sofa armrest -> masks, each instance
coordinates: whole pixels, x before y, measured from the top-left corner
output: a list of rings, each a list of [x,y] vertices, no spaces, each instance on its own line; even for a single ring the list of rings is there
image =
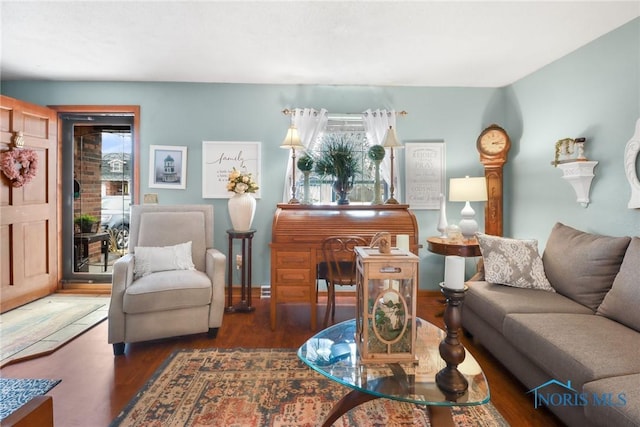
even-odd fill
[[[224,312],[225,302],[225,287],[226,281],[225,277],[226,267],[226,255],[217,249],[212,248],[208,248],[206,252],[206,272],[212,283],[212,295],[209,319],[209,328],[217,328],[221,326]]]
[[[123,308],[123,301],[125,290],[134,281],[134,258],[133,254],[127,254],[114,262],[113,266],[111,298],[109,309],[108,343],[115,343],[123,342],[125,335],[125,322]]]

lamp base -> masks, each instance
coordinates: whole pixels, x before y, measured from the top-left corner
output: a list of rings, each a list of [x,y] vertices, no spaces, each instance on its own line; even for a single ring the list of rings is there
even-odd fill
[[[478,230],[478,224],[475,219],[475,213],[468,200],[461,212],[462,219],[458,225],[463,236],[466,240],[473,238]]]
[[[399,202],[393,197],[388,198],[385,202],[385,204],[399,204]]]
[[[296,198],[291,198],[288,202],[288,204],[300,204],[300,201]]]

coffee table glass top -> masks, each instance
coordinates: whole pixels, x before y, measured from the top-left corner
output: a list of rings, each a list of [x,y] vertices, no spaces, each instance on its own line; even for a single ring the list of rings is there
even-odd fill
[[[435,383],[435,374],[446,365],[440,356],[438,348],[439,344],[445,336],[445,332],[429,322],[418,318],[417,323],[416,358],[418,363],[361,363],[358,353],[355,335],[356,329],[355,319],[344,321],[321,331],[303,344],[298,351],[299,358],[310,367],[328,378],[353,389],[380,397],[433,406],[467,406],[485,404],[491,399],[487,381],[479,365],[467,350],[464,362],[458,368],[468,381],[469,385],[468,389],[464,394],[455,396],[445,394]]]

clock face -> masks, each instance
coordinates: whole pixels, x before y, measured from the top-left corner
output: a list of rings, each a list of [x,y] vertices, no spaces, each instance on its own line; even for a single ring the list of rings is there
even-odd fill
[[[500,154],[508,148],[508,138],[505,132],[498,129],[490,129],[483,133],[480,137],[478,144],[478,149],[483,153],[490,156]]]

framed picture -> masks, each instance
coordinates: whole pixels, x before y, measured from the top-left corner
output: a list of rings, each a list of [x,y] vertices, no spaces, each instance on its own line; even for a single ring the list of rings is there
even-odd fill
[[[260,188],[261,186],[261,173],[260,166],[261,142],[221,141],[203,141],[202,159],[203,163],[202,168],[203,172],[202,195],[203,198],[230,198],[234,194],[226,189],[229,175],[234,168],[243,173],[250,173]],[[260,189],[253,196],[260,199]]]
[[[409,142],[405,144],[405,184],[406,200],[412,209],[440,209],[440,194],[445,194],[445,146],[444,142]]]
[[[186,189],[187,163],[187,146],[170,146],[150,145],[150,157],[149,188]]]

